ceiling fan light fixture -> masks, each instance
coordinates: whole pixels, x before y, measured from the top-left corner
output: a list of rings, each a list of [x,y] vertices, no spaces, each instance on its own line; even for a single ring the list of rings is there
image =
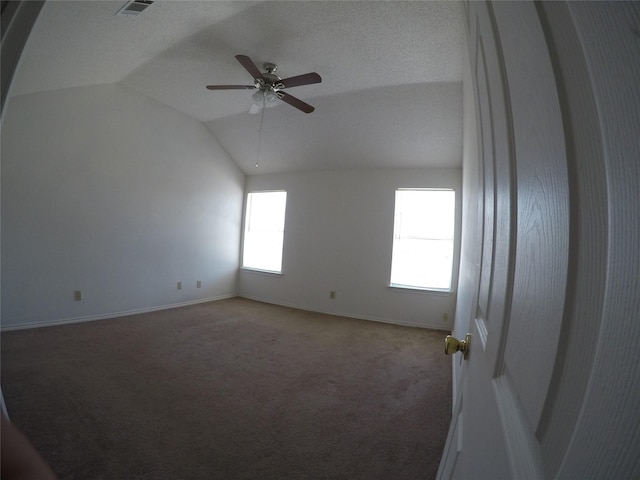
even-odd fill
[[[261,107],[265,106],[269,107],[275,105],[279,99],[279,98],[276,92],[272,90],[257,90],[252,96],[254,104]]]
[[[263,91],[261,90],[257,90],[252,96],[252,98],[255,104],[262,107],[265,100],[265,95]]]
[[[265,93],[265,99],[268,104],[273,104],[278,101],[279,98],[278,97],[275,91],[269,91]]]

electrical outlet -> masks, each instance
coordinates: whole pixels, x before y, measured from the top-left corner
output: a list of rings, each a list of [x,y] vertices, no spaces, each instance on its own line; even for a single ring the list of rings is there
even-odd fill
[[[335,299],[336,297],[336,292],[334,291],[330,291],[330,296],[329,294],[330,299]]]
[[[178,281],[180,282],[177,282],[177,290],[181,290],[182,288],[182,282]]]
[[[442,320],[443,322],[447,322],[448,320],[448,313],[443,313],[442,316]]]
[[[199,280],[197,282],[197,288],[201,288],[202,286],[202,282],[203,281]]]
[[[82,299],[82,295],[80,290],[76,290],[75,292],[74,290],[74,301],[81,301]]]

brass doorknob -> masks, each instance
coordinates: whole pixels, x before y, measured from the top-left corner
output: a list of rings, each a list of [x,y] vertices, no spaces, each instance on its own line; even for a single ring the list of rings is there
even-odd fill
[[[461,341],[450,335],[447,335],[445,339],[445,354],[451,355],[459,351],[463,353],[463,358],[467,360],[471,338],[471,334],[467,333],[464,340]]]

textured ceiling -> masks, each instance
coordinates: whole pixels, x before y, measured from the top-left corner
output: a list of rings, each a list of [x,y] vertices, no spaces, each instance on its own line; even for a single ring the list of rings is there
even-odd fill
[[[118,82],[205,123],[222,145],[248,174],[345,168],[439,166],[460,166],[462,151],[462,70],[464,37],[461,5],[457,2],[335,1],[244,2],[240,1],[157,1],[139,16],[114,15],[125,1],[50,1],[46,2],[30,37],[12,85],[11,96],[74,87]],[[265,111],[259,170],[255,166],[261,115],[248,115],[252,91],[206,91],[206,84],[253,84],[250,74],[233,58],[237,54],[249,55],[260,68],[264,62],[277,63],[279,76],[284,78],[314,71],[322,75],[322,83],[291,88],[286,91],[317,108],[307,115],[284,103]]]

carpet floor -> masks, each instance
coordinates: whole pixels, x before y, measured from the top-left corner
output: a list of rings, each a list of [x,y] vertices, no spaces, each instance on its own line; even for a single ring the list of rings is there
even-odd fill
[[[451,419],[451,362],[442,350],[445,332],[398,326],[304,311],[238,298],[113,319],[1,333],[1,386],[12,421],[23,430],[62,479],[210,480],[215,479],[368,479],[434,479]]]

